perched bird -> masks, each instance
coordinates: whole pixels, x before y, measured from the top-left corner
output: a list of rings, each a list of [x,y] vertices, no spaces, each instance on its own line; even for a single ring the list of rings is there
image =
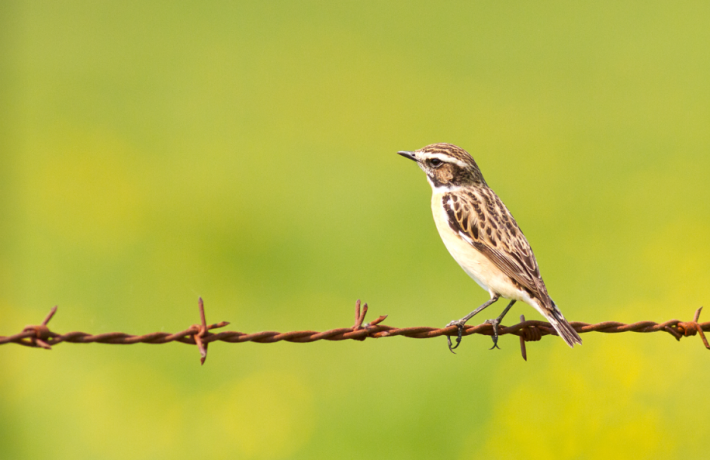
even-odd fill
[[[522,301],[536,309],[549,321],[563,340],[571,347],[583,342],[578,334],[566,320],[548,293],[530,245],[507,208],[493,190],[489,188],[472,156],[463,149],[448,143],[431,144],[416,151],[400,151],[399,154],[416,162],[425,173],[432,188],[432,210],[437,229],[447,249],[465,272],[490,294],[489,300],[461,319],[450,322],[447,326],[458,326],[456,346],[452,347],[451,339],[447,336],[449,347],[451,351],[460,345],[464,324],[475,315],[502,297],[512,300],[498,318],[486,321],[493,326],[493,348],[497,347],[498,333],[497,328],[504,316],[517,301]]]

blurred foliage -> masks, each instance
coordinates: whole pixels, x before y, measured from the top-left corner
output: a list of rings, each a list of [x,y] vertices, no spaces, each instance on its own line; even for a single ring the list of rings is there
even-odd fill
[[[40,321],[54,303],[60,308],[51,326],[58,331],[127,332],[178,331],[198,321],[196,297],[205,297],[208,321],[229,320],[238,331],[320,329],[352,325],[354,299],[369,301],[372,315],[388,314],[391,325],[445,325],[484,301],[487,295],[452,261],[439,239],[429,212],[429,187],[420,171],[394,153],[436,142],[453,142],[472,152],[487,179],[513,212],[534,248],[550,292],[569,319],[588,322],[687,319],[710,297],[710,186],[710,4],[654,2],[171,2],[5,1],[0,3],[0,335]],[[197,350],[183,345],[147,346],[62,345],[50,352],[7,345],[0,348],[0,458],[303,458],[656,458],[705,457],[710,357],[696,337],[676,343],[669,335],[595,335],[573,350],[553,338],[529,346],[530,362],[521,361],[516,338],[503,337],[501,351],[490,352],[486,337],[466,338],[457,357],[447,352],[444,340],[392,339],[351,343],[213,345],[206,367],[199,369]],[[540,318],[531,308],[517,305],[510,317]],[[479,320],[498,315],[499,305]]]

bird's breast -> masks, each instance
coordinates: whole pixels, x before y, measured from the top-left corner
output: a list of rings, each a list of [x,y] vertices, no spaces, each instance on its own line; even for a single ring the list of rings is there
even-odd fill
[[[447,249],[455,260],[470,277],[485,290],[492,294],[495,293],[509,299],[518,299],[520,292],[510,280],[493,262],[458,235],[449,224],[449,218],[442,204],[443,194],[433,194],[432,199],[432,210],[435,223],[438,231]]]

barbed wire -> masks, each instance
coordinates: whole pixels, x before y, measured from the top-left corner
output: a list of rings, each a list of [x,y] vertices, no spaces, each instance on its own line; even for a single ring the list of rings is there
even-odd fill
[[[266,331],[249,334],[237,331],[209,332],[214,329],[225,327],[231,323],[225,321],[207,325],[203,301],[200,297],[198,304],[201,322],[177,333],[157,332],[141,335],[134,335],[118,332],[93,335],[85,332],[70,332],[62,334],[51,331],[47,325],[57,311],[57,306],[53,307],[41,325],[27,325],[21,333],[9,336],[0,336],[0,345],[11,343],[31,347],[48,349],[61,343],[95,343],[129,345],[138,343],[157,344],[176,342],[198,346],[201,365],[206,361],[208,344],[214,342],[241,343],[245,342],[272,343],[283,341],[298,343],[309,343],[321,340],[336,341],[403,336],[410,338],[424,339],[442,336],[454,336],[458,334],[456,326],[440,328],[430,327],[411,327],[399,328],[381,324],[388,316],[381,316],[368,323],[364,323],[369,305],[356,301],[355,324],[351,327],[334,329],[320,332],[307,330],[286,332]],[[698,323],[702,307],[696,311],[692,321],[669,320],[663,323],[644,321],[628,324],[610,321],[593,324],[572,321],[571,325],[579,334],[591,332],[611,333],[634,332],[640,333],[667,332],[677,339],[699,334],[705,347],[710,348],[703,331],[710,331],[710,322]],[[509,334],[519,336],[522,356],[527,361],[526,342],[540,340],[546,335],[558,335],[550,323],[541,321],[527,320],[521,314],[519,323],[508,327],[498,325],[498,336]],[[463,336],[475,334],[493,336],[493,327],[489,322],[463,328]]]

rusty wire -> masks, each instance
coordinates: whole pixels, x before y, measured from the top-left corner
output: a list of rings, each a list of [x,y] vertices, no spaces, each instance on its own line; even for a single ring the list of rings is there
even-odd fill
[[[416,327],[398,328],[381,324],[388,316],[381,316],[373,321],[363,324],[368,307],[365,303],[362,309],[360,301],[356,301],[355,324],[351,327],[334,329],[322,332],[312,331],[298,331],[284,332],[266,331],[248,334],[236,331],[213,332],[209,331],[227,326],[229,322],[223,322],[207,325],[202,298],[198,303],[201,322],[177,333],[158,332],[142,335],[135,335],[119,332],[94,335],[83,332],[72,332],[61,334],[51,331],[47,325],[57,311],[56,305],[40,325],[27,325],[21,333],[9,336],[0,336],[0,345],[11,343],[50,350],[52,346],[65,342],[74,343],[134,344],[138,343],[161,344],[177,341],[199,347],[201,365],[206,361],[208,343],[215,342],[240,343],[244,342],[271,343],[283,341],[299,343],[308,343],[322,340],[335,341],[402,336],[419,339],[457,335],[456,325],[443,328],[427,327]],[[608,321],[595,324],[571,322],[572,327],[580,334],[591,332],[611,333],[634,332],[640,333],[667,332],[677,339],[699,334],[706,349],[710,347],[703,331],[710,331],[710,322],[698,323],[702,307],[696,311],[692,321],[669,320],[663,323],[644,321],[628,324]],[[527,360],[525,342],[538,341],[546,335],[558,335],[550,324],[542,321],[527,320],[521,314],[520,323],[507,327],[498,325],[498,336],[510,334],[520,337],[522,357]],[[487,322],[473,326],[465,326],[463,335],[493,335],[492,325]]]

